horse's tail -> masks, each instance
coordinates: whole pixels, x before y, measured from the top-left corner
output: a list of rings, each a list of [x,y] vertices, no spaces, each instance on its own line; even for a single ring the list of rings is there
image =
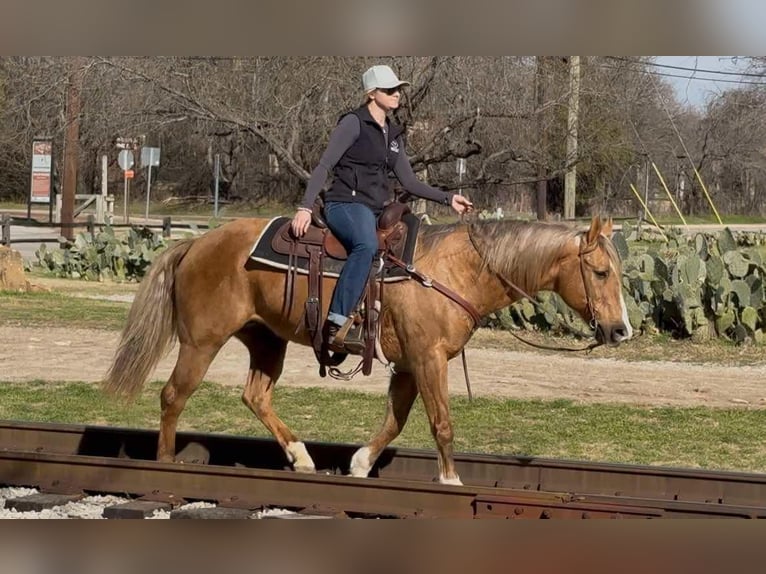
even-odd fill
[[[193,237],[180,242],[162,253],[151,266],[146,277],[142,280],[128,315],[114,359],[102,384],[103,389],[108,393],[123,396],[132,399],[138,393],[161,358],[166,354],[176,337],[176,314],[174,298],[175,273],[177,268],[194,241]]]

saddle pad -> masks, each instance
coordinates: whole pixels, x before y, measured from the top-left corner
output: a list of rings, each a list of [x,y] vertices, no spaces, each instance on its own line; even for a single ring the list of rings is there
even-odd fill
[[[250,254],[250,259],[266,266],[283,270],[288,270],[288,256],[275,252],[272,247],[272,241],[275,235],[290,217],[276,217],[269,222],[258,238]],[[408,226],[408,234],[402,259],[409,264],[412,260],[416,242],[412,236],[417,234],[417,226],[413,227],[412,223],[419,224],[419,219],[413,215],[411,220],[406,222]],[[329,277],[338,277],[345,261],[339,260],[326,256],[323,260],[323,273]],[[406,271],[395,266],[384,270],[384,282],[405,280],[410,278]],[[297,273],[308,274],[308,258],[297,258]],[[380,266],[379,260],[373,265]],[[409,219],[406,215],[404,220]]]

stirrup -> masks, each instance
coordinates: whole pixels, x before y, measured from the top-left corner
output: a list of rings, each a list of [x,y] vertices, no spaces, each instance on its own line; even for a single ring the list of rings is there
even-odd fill
[[[342,352],[338,351],[332,351],[332,353],[328,358],[325,364],[328,367],[334,368],[339,366],[345,361],[349,354],[344,350]]]
[[[348,318],[342,327],[333,335],[331,326],[328,341],[328,349],[334,353],[339,354],[362,354],[365,349],[365,345],[361,335],[363,326],[362,323],[356,325],[353,318]]]

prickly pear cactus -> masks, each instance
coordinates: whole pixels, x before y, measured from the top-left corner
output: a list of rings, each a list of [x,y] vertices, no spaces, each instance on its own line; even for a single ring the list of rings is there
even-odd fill
[[[80,233],[73,242],[64,245],[62,249],[49,251],[43,243],[36,253],[39,265],[58,276],[95,281],[110,279],[121,281],[128,280],[140,280],[158,253],[166,248],[167,244],[163,237],[147,228],[129,229],[127,233],[117,237],[111,227],[107,227],[102,231],[93,235],[86,233]]]
[[[687,238],[677,233],[669,233],[667,242],[659,246],[655,245],[642,252],[636,250],[624,260],[624,283],[626,299],[631,298],[636,305],[626,302],[633,327],[637,329],[653,329],[670,332],[679,337],[692,336],[708,326],[713,327],[718,335],[739,342],[747,340],[762,341],[766,330],[764,279],[766,272],[760,252],[751,246],[764,244],[747,237],[736,235],[727,228],[717,234],[700,234]],[[650,257],[654,265],[647,263]]]
[[[728,227],[716,234],[704,233],[688,236],[675,227],[664,231],[668,241],[660,241],[654,234],[650,240],[642,241],[636,234],[637,228],[624,222],[621,230],[615,233],[612,240],[623,262],[622,286],[629,319],[636,333],[665,331],[676,337],[691,337],[699,341],[710,335],[724,337],[736,342],[753,341],[761,344],[766,338],[766,298],[764,284],[766,267],[758,247],[766,244],[766,234],[751,234],[733,233]],[[548,294],[541,297],[541,307],[536,307],[528,302],[520,302],[490,318],[489,324],[503,328],[549,329],[555,324],[578,325],[578,320],[556,295]]]

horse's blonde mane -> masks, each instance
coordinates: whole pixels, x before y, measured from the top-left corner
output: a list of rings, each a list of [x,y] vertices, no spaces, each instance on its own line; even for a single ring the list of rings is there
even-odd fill
[[[482,221],[469,225],[451,225],[426,227],[421,235],[419,243],[419,253],[423,255],[433,251],[444,237],[461,228],[465,229],[471,242],[489,270],[514,283],[525,290],[532,290],[537,287],[543,274],[555,264],[563,246],[569,242],[575,240],[582,234],[582,230],[566,224],[542,222],[498,221],[486,222]],[[606,250],[617,272],[621,272],[620,259],[612,241],[600,235],[599,242]]]

